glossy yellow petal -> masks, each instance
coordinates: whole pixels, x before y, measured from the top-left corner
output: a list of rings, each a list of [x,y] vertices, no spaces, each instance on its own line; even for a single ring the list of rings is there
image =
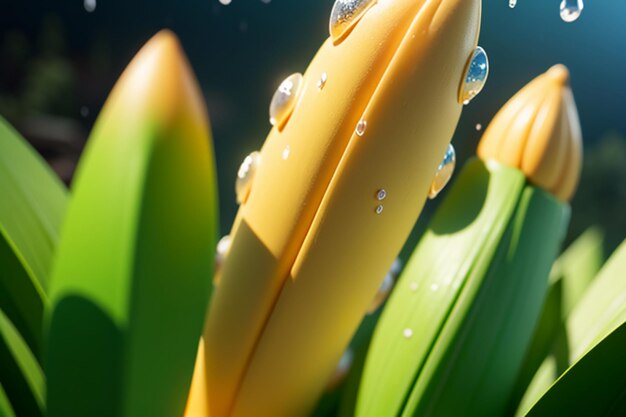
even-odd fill
[[[328,39],[307,69],[294,111],[280,131],[274,127],[261,150],[261,162],[246,202],[241,207],[237,223],[231,232],[232,246],[221,272],[221,280],[210,309],[205,336],[209,395],[212,416],[283,416],[304,415],[322,391],[351,336],[369,306],[387,269],[399,252],[423,206],[435,174],[451,138],[462,109],[457,97],[469,60],[476,48],[480,19],[480,0],[402,0],[376,2],[338,43]],[[384,201],[377,200],[376,194],[382,187],[389,192]],[[326,81],[322,90],[317,85],[324,73]],[[288,158],[282,152],[290,146]]]

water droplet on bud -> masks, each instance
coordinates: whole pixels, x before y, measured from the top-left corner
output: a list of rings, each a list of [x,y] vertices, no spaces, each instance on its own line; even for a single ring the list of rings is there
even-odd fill
[[[376,0],[336,0],[332,8],[329,26],[330,35],[335,42],[339,40],[354,27],[372,5],[376,3]]]
[[[280,85],[274,94],[269,109],[270,122],[273,126],[277,126],[280,130],[294,111],[299,92],[301,87],[303,78],[300,73],[295,73],[284,80]]]
[[[485,85],[489,74],[489,64],[488,57],[484,49],[479,46],[474,52],[461,88],[459,99],[459,103],[467,105],[473,99],[481,92]]]
[[[358,136],[361,137],[365,134],[367,127],[367,121],[362,119],[361,119],[358,123],[356,128],[355,131]]]
[[[429,198],[432,199],[436,198],[439,193],[444,189],[450,180],[454,172],[456,164],[456,156],[454,147],[450,143],[442,162],[438,168],[430,188],[429,194]]]
[[[249,195],[256,172],[260,163],[260,153],[256,151],[246,157],[242,163],[238,171],[235,187],[237,202],[241,204],[245,203]]]

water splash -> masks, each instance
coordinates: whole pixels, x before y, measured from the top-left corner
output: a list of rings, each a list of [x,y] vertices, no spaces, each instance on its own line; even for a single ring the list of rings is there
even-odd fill
[[[474,52],[461,88],[459,98],[459,102],[466,105],[480,93],[484,87],[488,78],[489,72],[489,62],[487,54],[483,48],[479,46]]]
[[[562,20],[568,23],[576,21],[580,16],[584,8],[584,4],[583,0],[562,0],[560,7],[560,15]]]
[[[294,73],[285,79],[280,85],[274,94],[270,106],[269,111],[270,123],[274,126],[281,128],[286,122],[295,109],[296,102],[301,88],[303,77],[301,73]]]
[[[439,194],[446,186],[450,180],[454,172],[456,164],[456,155],[454,147],[450,143],[442,162],[441,163],[438,168],[429,191],[429,198],[432,199],[436,198]]]
[[[240,205],[246,202],[252,187],[253,180],[260,163],[261,157],[259,152],[255,151],[246,157],[242,163],[238,171],[235,187],[237,201]]]
[[[336,0],[332,8],[329,26],[330,37],[335,41],[339,40],[354,27],[365,14],[370,7],[376,3],[376,0]]]

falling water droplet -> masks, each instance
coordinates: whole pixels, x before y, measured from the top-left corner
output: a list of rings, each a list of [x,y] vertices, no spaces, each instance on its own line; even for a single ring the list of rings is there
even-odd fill
[[[224,235],[220,240],[217,245],[216,249],[215,262],[215,270],[218,271],[220,270],[226,257],[227,256],[231,246],[231,239],[230,235]]]
[[[509,7],[511,8],[515,8],[516,4],[517,4],[517,0],[509,0]]]
[[[260,163],[260,153],[256,151],[246,157],[242,163],[238,171],[235,188],[236,192],[237,202],[241,204],[245,203],[249,195],[254,177]]]
[[[294,110],[298,95],[302,84],[303,76],[299,73],[295,73],[286,78],[280,85],[274,94],[269,108],[270,123],[278,128],[282,128]]]
[[[377,215],[381,215],[382,214],[384,210],[384,206],[382,205],[378,205],[375,210],[375,211]]]
[[[325,72],[324,71],[321,75],[319,80],[318,81],[316,86],[317,86],[318,91],[322,91],[324,88],[328,80],[328,74]]]
[[[412,282],[409,284],[409,288],[411,292],[417,292],[418,288],[419,288],[419,284],[416,282]]]
[[[356,128],[355,131],[357,135],[361,137],[365,134],[367,127],[367,121],[362,119],[361,119],[358,123]]]
[[[409,328],[405,328],[407,329],[404,329],[403,334],[406,339],[410,339],[413,335],[413,330]]]
[[[386,199],[387,195],[387,191],[384,189],[379,189],[376,194],[376,198],[378,201],[382,201]]]
[[[474,52],[461,88],[459,102],[466,105],[481,92],[485,85],[489,74],[489,64],[488,57],[484,49],[479,46]]]
[[[83,5],[85,10],[90,13],[94,12],[97,6],[97,4],[96,0],[84,0]]]
[[[475,128],[477,131],[481,131],[483,127],[482,124],[478,123],[479,124],[476,124]]]
[[[560,15],[562,20],[568,23],[576,21],[580,16],[584,8],[584,4],[583,0],[562,0],[560,7]]]
[[[332,8],[329,26],[330,35],[334,41],[339,40],[355,26],[371,6],[376,3],[376,0],[336,0]]]
[[[431,291],[436,292],[439,290],[439,285],[435,283],[433,283],[430,288],[431,288]]]
[[[429,198],[432,199],[436,198],[439,193],[443,190],[450,180],[455,169],[456,161],[456,156],[454,147],[450,143],[443,160],[438,168],[430,188],[429,194]]]

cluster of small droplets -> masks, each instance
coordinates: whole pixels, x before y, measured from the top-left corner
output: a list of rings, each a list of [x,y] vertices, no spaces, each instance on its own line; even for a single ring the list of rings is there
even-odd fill
[[[387,198],[387,192],[385,189],[381,189],[377,191],[376,196],[376,201],[381,202]],[[381,215],[384,210],[384,205],[380,204],[376,207],[375,212],[377,215]]]

